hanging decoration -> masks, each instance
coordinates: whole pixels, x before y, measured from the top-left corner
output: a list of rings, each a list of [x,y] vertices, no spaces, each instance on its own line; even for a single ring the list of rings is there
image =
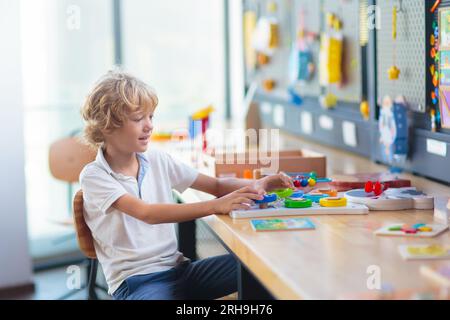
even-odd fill
[[[397,67],[396,62],[397,50],[396,46],[397,38],[397,13],[398,11],[397,6],[393,6],[392,15],[392,30],[393,50],[393,66],[391,66],[388,70],[388,76],[390,80],[398,80],[400,75],[400,69]]]
[[[344,39],[342,31],[342,22],[334,13],[327,13],[327,27],[328,31],[321,34],[320,43],[320,53],[319,57],[320,63],[319,71],[320,85],[325,87],[326,93],[320,97],[319,101],[324,108],[333,108],[337,103],[337,97],[330,93],[329,90],[330,85],[334,85],[341,86],[343,78],[342,73],[343,47]]]
[[[387,95],[383,100],[378,122],[379,128],[380,141],[382,148],[381,153],[385,161],[391,164],[395,164],[405,163],[408,151],[408,130],[407,105],[404,97],[400,96],[394,101]]]
[[[310,81],[315,71],[315,65],[313,61],[312,44],[317,38],[318,35],[305,29],[305,10],[302,8],[299,15],[299,24],[296,33],[296,37],[293,43],[290,56],[289,69],[290,80],[293,84],[298,81]]]

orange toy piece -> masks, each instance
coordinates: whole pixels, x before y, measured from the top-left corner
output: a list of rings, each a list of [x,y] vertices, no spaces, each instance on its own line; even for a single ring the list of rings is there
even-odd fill
[[[265,80],[264,80],[262,84],[263,88],[267,91],[271,91],[275,88],[276,82],[272,79],[267,79]]]
[[[324,189],[320,189],[314,190],[317,192],[322,194],[326,194],[330,196],[331,197],[337,197],[337,190],[329,188],[322,188]]]

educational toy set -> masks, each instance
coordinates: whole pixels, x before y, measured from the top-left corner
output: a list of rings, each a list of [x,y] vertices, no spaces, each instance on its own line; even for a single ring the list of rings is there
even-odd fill
[[[301,189],[314,186],[318,183],[327,183],[332,180],[325,178],[318,178],[314,171],[309,173],[290,173],[290,175],[295,177],[294,181],[297,188],[295,191],[289,188],[274,191],[265,195],[262,200],[255,200],[255,205],[251,206],[248,210],[235,210],[230,213],[231,217],[237,219],[242,218],[299,215],[322,215],[326,214],[330,215],[367,214],[369,209],[364,205],[353,203],[348,203],[346,198],[337,196],[337,191],[328,188],[314,189],[308,193]]]

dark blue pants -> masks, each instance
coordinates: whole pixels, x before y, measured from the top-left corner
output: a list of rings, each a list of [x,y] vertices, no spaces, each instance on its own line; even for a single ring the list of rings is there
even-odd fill
[[[230,254],[212,257],[192,262],[185,262],[176,267],[166,271],[153,273],[144,275],[138,275],[127,278],[113,294],[113,298],[117,300],[178,300],[201,299],[216,299],[230,294],[237,291],[237,264],[235,260]]]

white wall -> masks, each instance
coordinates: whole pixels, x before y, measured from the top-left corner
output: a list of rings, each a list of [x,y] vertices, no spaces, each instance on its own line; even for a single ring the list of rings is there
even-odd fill
[[[0,130],[0,244],[0,288],[27,284],[32,282],[31,262],[28,246],[25,191],[24,160],[23,115],[21,70],[20,55],[20,29],[19,12],[20,0],[0,0],[0,117],[1,121]]]

